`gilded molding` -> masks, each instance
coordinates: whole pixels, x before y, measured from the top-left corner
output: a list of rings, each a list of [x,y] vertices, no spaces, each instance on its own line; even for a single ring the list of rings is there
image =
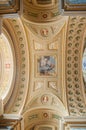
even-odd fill
[[[86,11],[86,2],[81,1],[80,3],[77,1],[73,1],[75,2],[68,0],[62,0],[62,7],[64,10],[65,11]]]
[[[16,12],[20,11],[20,0],[7,0],[3,1],[4,0],[0,1],[0,15],[7,14],[18,13]]]

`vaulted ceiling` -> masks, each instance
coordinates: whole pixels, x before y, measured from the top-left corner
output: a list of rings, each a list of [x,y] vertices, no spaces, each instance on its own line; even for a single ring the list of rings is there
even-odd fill
[[[0,1],[0,5],[3,7],[0,11],[3,18],[2,33],[0,36],[0,74],[1,72],[0,79],[1,89],[0,93],[0,97],[2,98],[4,103],[5,113],[22,114],[25,119],[25,129],[31,129],[38,126],[40,124],[47,124],[51,123],[51,125],[57,128],[57,124],[62,117],[67,116],[86,116],[86,80],[85,82],[86,76],[86,66],[83,64],[86,64],[86,54],[84,50],[86,50],[86,16],[62,16],[60,8],[60,2],[57,0],[23,0],[22,3],[17,0],[11,1],[12,0],[5,1],[4,2]],[[13,10],[17,14],[21,14],[20,17],[14,17]],[[20,9],[21,5],[23,4],[23,9]],[[9,13],[12,13],[11,18]],[[7,8],[9,5],[9,11]],[[4,6],[5,8],[3,12]]]

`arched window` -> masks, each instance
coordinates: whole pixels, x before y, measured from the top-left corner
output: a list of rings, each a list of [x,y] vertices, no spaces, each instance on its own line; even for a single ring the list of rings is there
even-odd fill
[[[13,53],[10,39],[8,38],[3,34],[1,34],[0,37],[0,98],[4,99],[2,100],[7,100],[11,94],[12,88],[11,89],[12,85],[14,72],[14,68]]]
[[[82,69],[84,82],[86,84],[86,38],[85,40],[83,52],[82,65]],[[85,86],[86,86],[86,85],[85,85]]]

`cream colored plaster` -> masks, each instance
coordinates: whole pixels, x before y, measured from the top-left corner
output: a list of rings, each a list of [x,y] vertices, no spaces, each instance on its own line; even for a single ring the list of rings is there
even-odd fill
[[[1,58],[1,74],[0,85],[1,83],[0,87],[1,85],[0,90],[0,98],[1,96],[4,101],[4,105],[8,100],[10,96],[11,96],[13,87],[12,88],[13,84],[14,81],[13,80],[15,74],[14,73],[14,67],[15,69],[14,65],[15,61],[13,57],[14,53],[11,48],[12,48],[12,42],[7,34],[5,30],[4,29],[4,34],[1,34],[0,39],[0,44],[1,44],[0,48],[1,52],[0,50]],[[6,37],[7,35],[7,39]],[[10,90],[10,94],[9,92]]]
[[[30,81],[28,87],[29,88],[28,91],[27,98],[25,106],[23,110],[23,115],[25,119],[25,128],[26,130],[29,129],[29,125],[31,128],[32,126],[28,124],[28,117],[32,110],[33,111],[39,111],[39,109],[42,109],[43,112],[44,108],[48,113],[49,111],[48,109],[55,111],[59,116],[63,117],[68,115],[67,104],[66,94],[65,81],[65,77],[62,75],[65,75],[65,70],[64,66],[65,58],[63,58],[63,57],[65,53],[64,46],[65,48],[66,36],[65,38],[66,33],[67,23],[67,18],[65,22],[63,22],[63,25],[59,31],[57,31],[56,35],[51,38],[52,39],[41,38],[37,35],[34,35],[34,34],[25,23],[25,26],[27,34],[28,41],[29,47],[30,57],[30,73],[29,71],[30,77]],[[54,56],[55,58],[56,64],[56,70],[54,75],[46,76],[48,75],[43,75],[41,76],[37,69],[38,65],[38,59],[42,56]],[[37,120],[36,120],[31,124],[34,124],[34,122],[37,126]],[[43,124],[43,119],[42,121],[38,124]],[[38,25],[34,24],[35,28]],[[46,122],[46,124],[48,123],[50,122]],[[46,25],[49,27],[47,24]],[[39,117],[38,118],[39,120]]]
[[[15,57],[14,57],[16,62],[15,67],[16,65],[15,74],[15,80],[13,86],[14,89],[13,89],[11,98],[9,100],[5,106],[5,113],[9,113],[20,114],[22,111],[25,101],[27,95],[29,74],[29,68],[28,61],[29,63],[28,59],[27,54],[28,56],[28,47],[27,40],[24,29],[22,22],[19,18],[14,18],[16,19],[4,19],[3,23],[3,27],[5,28],[8,33],[10,37],[13,42]]]

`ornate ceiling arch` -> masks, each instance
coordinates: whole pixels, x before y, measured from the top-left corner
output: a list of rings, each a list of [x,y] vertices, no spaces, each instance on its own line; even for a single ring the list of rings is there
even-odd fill
[[[3,30],[4,28],[7,32],[9,38],[11,39],[13,48],[14,48],[14,53],[13,57],[15,62],[14,66],[15,65],[13,69],[14,69],[14,79],[13,77],[14,83],[10,86],[14,89],[10,91],[12,91],[11,98],[8,98],[7,102],[5,103],[4,101],[5,113],[21,113],[22,110],[24,105],[27,94],[28,86],[28,81],[29,71],[28,73],[29,69],[28,60],[27,54],[28,56],[28,47],[27,40],[24,29],[23,25],[20,19],[18,18],[14,18],[16,19],[4,19],[3,24]],[[4,34],[4,31],[3,32]]]
[[[67,36],[66,47],[65,52],[66,50],[65,67],[65,77],[67,90],[67,94],[68,106],[70,115],[77,116],[86,116],[86,99],[85,101],[86,95],[86,88],[84,86],[83,81],[82,66],[83,50],[85,40],[86,34],[85,36],[86,28],[86,18],[84,17],[70,17],[68,25]]]

